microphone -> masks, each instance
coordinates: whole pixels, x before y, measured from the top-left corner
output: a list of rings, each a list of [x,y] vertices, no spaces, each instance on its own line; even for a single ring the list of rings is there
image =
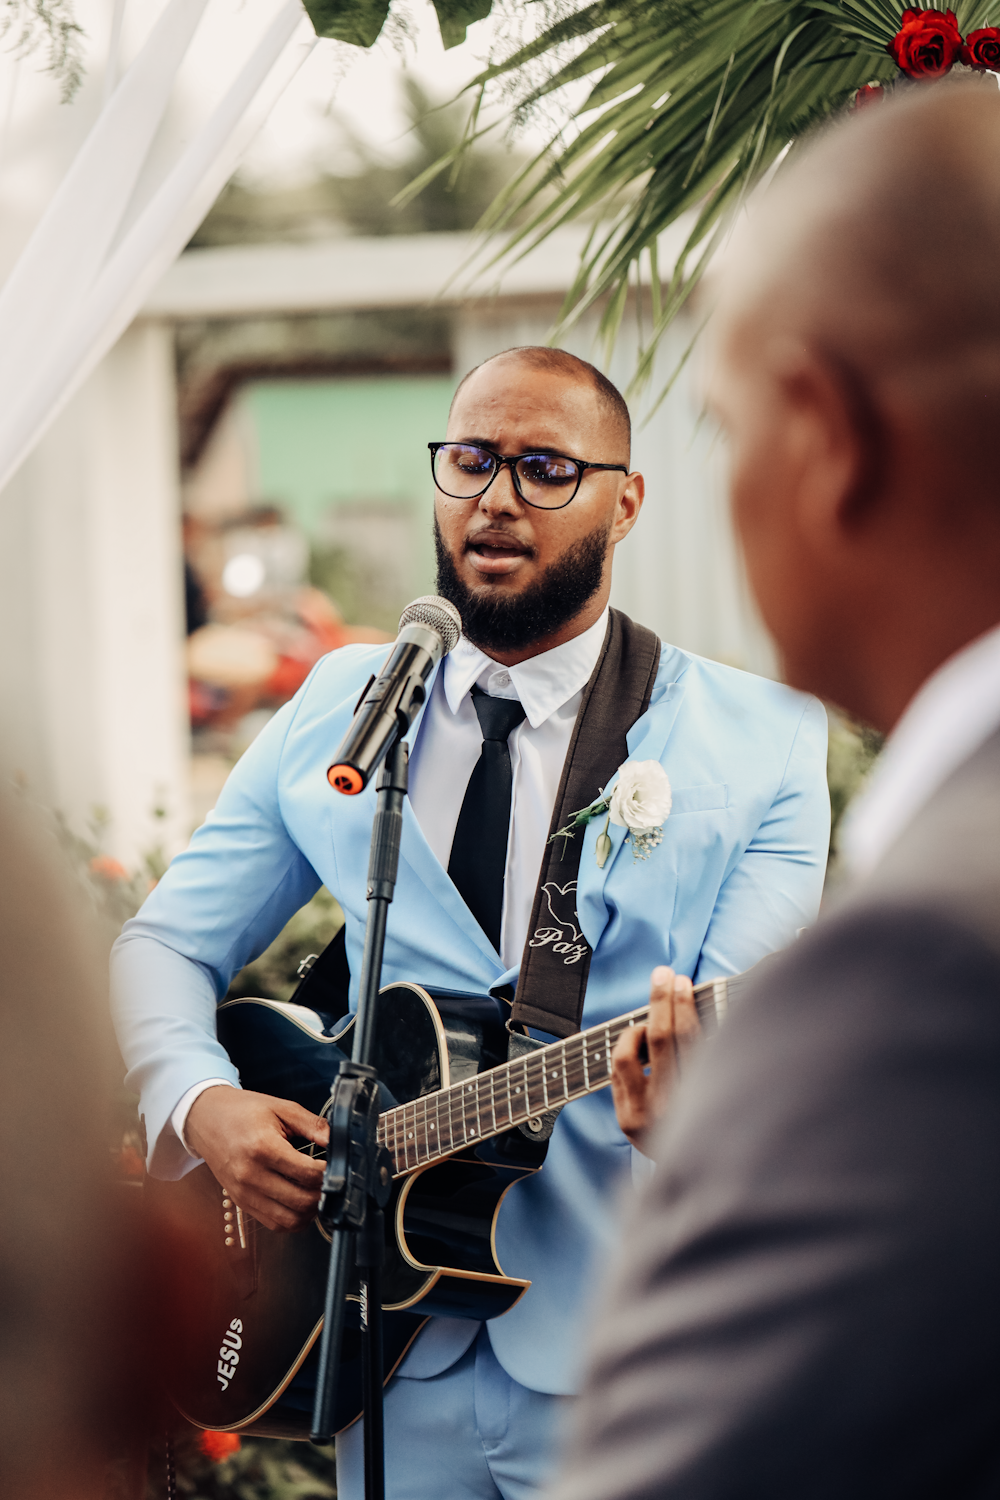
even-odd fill
[[[423,595],[409,604],[400,617],[399,634],[382,674],[370,680],[355,711],[354,718],[326,774],[332,788],[346,795],[360,794],[391,747],[407,732],[414,712],[424,702],[426,682],[437,662],[457,644],[463,626],[458,610],[443,598]]]

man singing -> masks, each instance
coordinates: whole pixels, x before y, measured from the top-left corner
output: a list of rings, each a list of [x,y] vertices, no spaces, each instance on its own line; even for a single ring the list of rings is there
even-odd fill
[[[665,963],[697,980],[740,971],[789,941],[817,913],[828,843],[825,714],[817,701],[666,645],[609,607],[613,551],[639,518],[644,479],[630,470],[630,422],[622,396],[594,367],[562,351],[527,347],[498,354],[464,378],[452,405],[446,442],[432,444],[440,593],[460,609],[465,633],[437,671],[411,735],[410,779],[395,900],[390,910],[383,977],[478,993],[524,991],[554,945],[531,943],[545,894],[547,931],[557,924],[579,956],[576,968],[584,1027],[645,1004],[651,968]],[[342,904],[355,996],[366,914],[366,874],[375,789],[347,799],[330,790],[325,773],[368,677],[381,667],[386,648],[348,647],[321,659],[294,700],[279,712],[234,769],[216,808],[120,938],[115,957],[116,1020],[131,1085],[141,1090],[153,1175],[176,1179],[203,1159],[243,1209],[273,1231],[308,1226],[316,1207],[322,1169],[290,1146],[294,1134],[323,1144],[327,1126],[297,1104],[247,1092],[216,1037],[215,1010],[231,980],[323,882]],[[584,1308],[595,1271],[616,1231],[619,1188],[633,1156],[605,1090],[565,1107],[556,1124],[544,1169],[510,1190],[499,1214],[496,1253],[505,1273],[533,1283],[514,1310],[488,1323],[434,1317],[413,1344],[386,1390],[386,1477],[390,1500],[522,1500],[543,1482],[561,1401],[576,1390]],[[660,837],[639,850],[624,828],[595,819],[574,841],[575,879],[539,885],[550,857],[549,834],[566,819],[565,786],[588,757],[605,768],[569,813],[595,799],[625,761],[658,763],[669,780],[673,800]],[[344,1500],[359,1500],[363,1487],[360,1423],[337,1437],[338,1485]]]

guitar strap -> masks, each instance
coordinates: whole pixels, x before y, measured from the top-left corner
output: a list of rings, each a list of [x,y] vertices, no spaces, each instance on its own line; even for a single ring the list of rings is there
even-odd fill
[[[574,813],[593,802],[629,754],[625,735],[647,710],[659,664],[661,644],[656,634],[612,608],[600,657],[585,688],[565,760],[540,873],[510,1019],[512,1030],[531,1027],[561,1038],[579,1031],[592,954],[577,919],[576,894],[584,830],[580,829],[572,838],[552,839],[551,835],[570,821]]]

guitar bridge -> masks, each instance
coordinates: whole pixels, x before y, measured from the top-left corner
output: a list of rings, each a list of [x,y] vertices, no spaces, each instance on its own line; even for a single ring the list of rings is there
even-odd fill
[[[233,1275],[239,1296],[244,1300],[256,1290],[256,1268],[251,1239],[251,1221],[234,1201],[227,1190],[222,1187],[223,1232],[225,1258]]]

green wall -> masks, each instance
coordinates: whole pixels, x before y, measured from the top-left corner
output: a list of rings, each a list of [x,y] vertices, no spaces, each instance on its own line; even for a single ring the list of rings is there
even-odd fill
[[[433,591],[434,567],[432,535],[433,493],[427,442],[444,437],[454,380],[439,376],[375,376],[356,378],[273,379],[247,383],[239,398],[252,432],[256,458],[255,500],[276,503],[322,548],[339,545],[338,508],[353,515],[355,529],[359,509],[405,514],[409,523],[398,529],[391,544],[397,555],[387,561],[387,573],[400,581],[388,585],[390,597],[365,608],[365,572],[330,585],[349,619],[384,624],[398,617],[398,604],[419,593]]]
[[[455,384],[451,377],[390,376],[349,379],[289,379],[252,382],[242,396],[257,434],[259,499],[285,503],[306,530],[313,532],[331,505],[368,498],[431,507],[432,488],[426,442],[444,437],[448,409]]]

